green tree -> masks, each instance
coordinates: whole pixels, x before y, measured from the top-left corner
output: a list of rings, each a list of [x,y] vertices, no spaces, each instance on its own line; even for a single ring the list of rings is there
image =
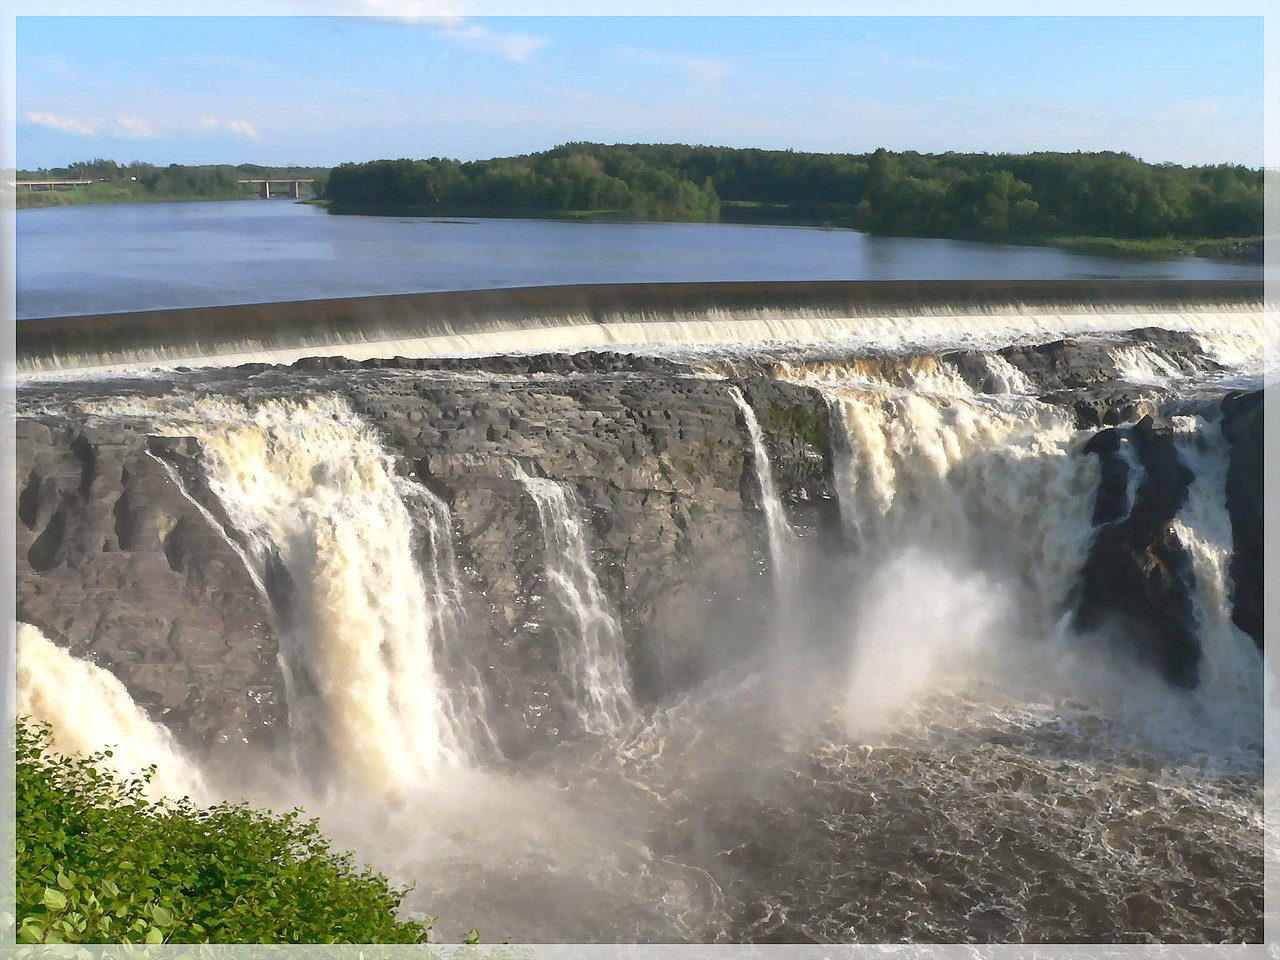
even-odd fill
[[[355,864],[350,853],[333,853],[314,822],[296,811],[280,815],[232,803],[200,808],[188,801],[154,803],[142,794],[149,775],[124,781],[103,768],[109,753],[84,757],[59,755],[52,747],[49,728],[20,718],[16,730],[16,922],[19,943],[177,943],[181,942],[280,943],[418,943],[428,941],[428,925],[396,918],[405,891],[392,888],[385,877]]]

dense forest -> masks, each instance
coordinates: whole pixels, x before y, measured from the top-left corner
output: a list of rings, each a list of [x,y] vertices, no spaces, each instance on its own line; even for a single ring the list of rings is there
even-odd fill
[[[254,164],[193,166],[174,164],[162,167],[137,161],[127,164],[105,159],[96,159],[60,167],[18,171],[17,180],[92,180],[90,187],[55,191],[18,191],[18,207],[90,203],[135,202],[150,200],[177,200],[250,198],[257,195],[257,186],[237,183],[240,179],[262,177],[323,179],[328,173],[326,168],[271,167]]]
[[[1082,236],[1132,239],[1256,237],[1263,229],[1263,171],[1236,165],[1191,167],[1143,162],[1126,153],[936,154],[879,150],[869,154],[824,154],[680,145],[611,145],[572,142],[538,154],[465,163],[449,159],[387,160],[339,166],[330,172],[326,191],[334,212],[418,212],[608,217],[642,219],[830,224],[889,234],[994,239]]]
[[[256,187],[236,182],[249,177],[311,178],[333,212],[789,223],[849,227],[881,234],[1056,243],[1107,252],[1191,252],[1261,259],[1260,243],[1242,243],[1263,233],[1263,171],[1230,164],[1194,167],[1145,163],[1126,153],[934,154],[880,150],[867,154],[825,154],[681,145],[571,143],[531,155],[467,162],[441,158],[347,163],[333,169],[240,165],[163,166],[98,159],[59,168],[18,171],[18,179],[85,179],[95,181],[87,189],[18,192],[18,206],[158,200],[227,199],[256,196]]]

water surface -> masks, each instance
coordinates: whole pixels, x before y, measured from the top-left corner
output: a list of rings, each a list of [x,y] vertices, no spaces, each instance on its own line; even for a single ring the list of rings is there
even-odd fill
[[[548,284],[762,280],[1138,278],[1167,279],[1262,279],[1263,267],[1198,259],[1136,260],[1098,257],[1049,248],[914,238],[874,237],[851,230],[724,224],[654,223],[576,223],[563,221],[332,216],[321,208],[284,201],[232,201],[73,207],[17,211],[17,318]]]

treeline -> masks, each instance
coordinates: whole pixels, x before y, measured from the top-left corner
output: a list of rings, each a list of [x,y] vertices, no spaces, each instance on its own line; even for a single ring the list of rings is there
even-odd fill
[[[1128,238],[1209,238],[1258,236],[1263,230],[1263,171],[1235,165],[1189,167],[1145,163],[1126,153],[932,154],[878,150],[869,154],[823,154],[679,145],[612,145],[573,143],[528,156],[462,163],[446,159],[381,161],[343,165],[331,171],[326,191],[335,212],[420,211],[564,215],[607,215],[643,219],[718,220],[831,224],[884,233],[991,239],[1060,236],[1098,236]]]
[[[514,215],[591,213],[650,220],[717,220],[720,205],[714,184],[705,177],[695,183],[670,164],[649,161],[640,150],[583,144],[516,158],[466,162],[440,158],[425,160],[383,160],[359,164],[347,163],[330,171],[325,192],[335,212],[420,210],[469,211]]]
[[[18,171],[17,180],[92,180],[85,199],[100,202],[155,199],[230,199],[256,196],[257,185],[238,183],[240,179],[261,177],[274,178],[304,178],[323,179],[327,174],[327,168],[271,167],[254,164],[226,165],[179,165],[158,166],[137,161],[124,165],[113,160],[99,158],[62,167]],[[55,198],[63,202],[74,199],[79,190],[62,192],[19,192],[19,198]]]

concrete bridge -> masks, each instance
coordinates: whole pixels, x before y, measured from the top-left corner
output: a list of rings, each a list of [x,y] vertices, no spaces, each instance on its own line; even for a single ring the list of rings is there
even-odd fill
[[[238,183],[249,183],[260,184],[260,197],[268,199],[272,196],[271,189],[272,184],[281,185],[289,185],[289,197],[298,198],[302,195],[301,188],[302,184],[311,184],[315,180],[307,178],[299,179],[278,178],[280,179],[254,178],[237,180]]]
[[[90,185],[94,181],[87,179],[83,180],[21,180],[7,181],[15,188],[25,188],[31,191],[44,190],[69,190]]]

